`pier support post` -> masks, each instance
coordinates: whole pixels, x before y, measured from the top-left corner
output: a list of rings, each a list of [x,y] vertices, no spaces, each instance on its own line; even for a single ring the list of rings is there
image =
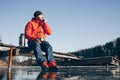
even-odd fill
[[[8,68],[10,69],[12,64],[12,57],[13,49],[14,48],[10,47],[9,59],[9,64]]]
[[[8,68],[7,75],[7,80],[11,80],[12,75],[11,70],[11,68]]]

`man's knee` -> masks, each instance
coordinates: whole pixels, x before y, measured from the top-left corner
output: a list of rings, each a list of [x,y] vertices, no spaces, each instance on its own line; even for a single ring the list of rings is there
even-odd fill
[[[36,42],[32,42],[28,44],[28,47],[33,50],[37,48],[40,48],[40,44]]]

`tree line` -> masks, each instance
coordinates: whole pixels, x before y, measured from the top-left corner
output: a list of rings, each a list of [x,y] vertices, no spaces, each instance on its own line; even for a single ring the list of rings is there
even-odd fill
[[[84,57],[85,58],[99,57],[106,56],[116,56],[119,60],[120,58],[120,38],[117,38],[116,40],[108,42],[104,45],[97,45],[97,46],[85,49],[76,51],[74,52],[70,52],[73,54],[79,57],[80,56]]]

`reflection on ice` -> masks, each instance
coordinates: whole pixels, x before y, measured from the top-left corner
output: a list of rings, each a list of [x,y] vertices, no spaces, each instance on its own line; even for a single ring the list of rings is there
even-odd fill
[[[8,69],[3,67],[0,67],[0,80],[40,80],[44,79],[47,80],[45,79],[52,80],[99,80],[97,79],[102,80],[120,80],[120,68],[116,67],[112,67],[112,66],[107,68],[104,66],[90,66],[74,67],[59,67],[58,71],[56,72],[41,72],[41,68],[39,67],[35,67],[31,66],[33,67],[12,67],[12,69]]]

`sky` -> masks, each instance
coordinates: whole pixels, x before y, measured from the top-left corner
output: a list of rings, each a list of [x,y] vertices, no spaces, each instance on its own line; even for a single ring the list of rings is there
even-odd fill
[[[120,37],[120,0],[1,0],[0,3],[0,36],[2,40],[3,43],[16,45],[17,47],[19,44],[19,39],[20,33],[24,33],[24,29],[27,22],[31,20],[32,17],[33,19],[33,13],[37,10],[41,10],[43,13],[45,17],[47,22],[52,29],[53,33],[51,36],[47,36],[47,41],[53,46],[53,50],[59,52],[71,52],[96,46],[97,45],[103,45],[107,42],[112,41],[119,37]],[[27,47],[27,42],[26,45]]]

